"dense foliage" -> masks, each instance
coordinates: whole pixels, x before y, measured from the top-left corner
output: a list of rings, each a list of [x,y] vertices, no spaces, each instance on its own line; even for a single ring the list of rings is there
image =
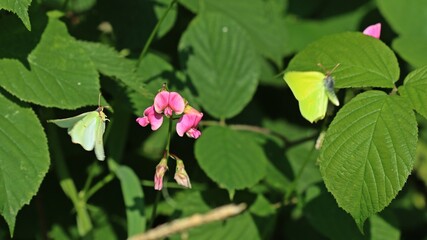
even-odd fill
[[[163,223],[208,211],[230,203],[245,203],[246,208],[242,213],[169,235],[170,239],[413,239],[427,238],[426,190],[427,178],[427,54],[426,1],[340,0],[123,0],[0,0],[0,125],[0,209],[2,238],[103,239],[122,239],[139,235]],[[382,27],[379,38],[362,33],[366,27],[379,22]],[[313,108],[329,99],[334,103],[316,112]],[[296,73],[288,87],[283,78],[289,72]],[[313,118],[304,119],[299,107]],[[305,81],[307,76],[313,77],[317,85]],[[338,99],[330,98],[335,91]]]

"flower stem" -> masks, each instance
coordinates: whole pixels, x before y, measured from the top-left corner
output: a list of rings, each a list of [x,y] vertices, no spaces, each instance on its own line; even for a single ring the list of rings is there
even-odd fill
[[[287,203],[290,199],[297,186],[297,184],[305,169],[310,159],[312,159],[313,154],[317,152],[316,151],[314,147],[313,147],[309,154],[305,158],[303,163],[295,177],[288,190],[285,194],[285,200]]]
[[[267,128],[262,128],[264,127],[250,125],[240,124],[229,124],[228,127],[232,129],[237,130],[248,131],[253,132],[267,136],[279,138],[287,147],[297,145],[308,140],[311,140],[315,138],[317,134],[312,135],[296,140],[290,140],[281,134],[273,131]],[[224,126],[222,122],[220,121],[202,121],[201,120],[200,125],[205,126]]]
[[[170,155],[170,145],[172,129],[173,119],[174,118],[170,117],[168,123],[168,130],[167,143],[165,149],[165,158],[168,159],[169,159]],[[160,191],[157,191],[153,205],[150,223],[148,228],[152,228],[153,224],[154,224],[154,220],[156,216],[157,208],[160,197]]]
[[[168,132],[166,148],[165,147],[166,154],[166,158],[168,159],[170,155],[170,145],[172,129],[173,119],[171,118],[169,118],[168,128]]]
[[[136,69],[138,69],[140,64],[145,56],[148,50],[148,49],[152,42],[154,38],[157,33],[159,28],[173,6],[177,1],[178,0],[172,0],[165,12],[161,17],[155,26],[150,35],[147,41],[144,46],[143,50],[141,52],[136,65]]]
[[[50,147],[52,154],[52,162],[54,166],[59,179],[59,183],[62,189],[65,194],[72,202],[76,210],[77,218],[77,226],[79,235],[82,237],[93,229],[92,222],[86,207],[86,203],[84,199],[80,198],[75,184],[69,173],[64,157],[62,150],[59,144],[52,144],[48,147]],[[59,143],[59,136],[56,127],[51,124],[46,127],[47,134],[49,137],[49,143]],[[43,117],[50,119],[54,118],[53,110],[47,109],[43,112]]]
[[[102,180],[96,183],[93,187],[86,191],[85,196],[86,201],[88,201],[93,194],[94,194],[100,189],[108,183],[112,181],[115,177],[116,176],[112,173],[107,174]]]

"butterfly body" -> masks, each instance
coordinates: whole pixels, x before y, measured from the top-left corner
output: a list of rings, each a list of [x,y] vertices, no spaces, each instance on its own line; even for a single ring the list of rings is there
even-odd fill
[[[290,71],[284,74],[284,79],[292,91],[299,104],[300,111],[304,118],[305,118],[312,123],[322,119],[325,117],[329,98],[334,105],[338,106],[339,102],[334,91],[334,78],[329,74],[326,75],[317,71],[307,71],[303,72],[295,71]]]

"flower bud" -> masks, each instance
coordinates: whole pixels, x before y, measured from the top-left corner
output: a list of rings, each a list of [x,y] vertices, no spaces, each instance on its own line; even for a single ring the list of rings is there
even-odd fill
[[[168,169],[167,163],[167,159],[165,158],[163,158],[156,167],[156,170],[154,178],[154,182],[155,184],[154,189],[159,191],[162,189],[163,183],[163,177],[165,173]]]
[[[179,185],[189,188],[191,188],[191,183],[188,174],[186,173],[184,164],[182,160],[178,159],[176,159],[176,163],[177,163],[176,167],[176,171],[174,177],[174,178]]]

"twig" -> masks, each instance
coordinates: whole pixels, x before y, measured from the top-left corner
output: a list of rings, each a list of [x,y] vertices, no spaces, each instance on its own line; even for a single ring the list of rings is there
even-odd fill
[[[231,204],[219,207],[208,212],[204,214],[195,214],[189,217],[184,218],[175,220],[171,222],[163,224],[142,234],[131,237],[130,240],[150,240],[161,239],[176,233],[208,223],[215,221],[222,220],[231,217],[240,213],[246,209],[246,204],[242,203],[238,205]]]

